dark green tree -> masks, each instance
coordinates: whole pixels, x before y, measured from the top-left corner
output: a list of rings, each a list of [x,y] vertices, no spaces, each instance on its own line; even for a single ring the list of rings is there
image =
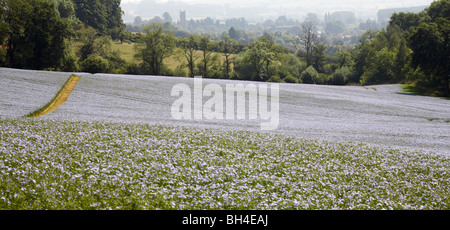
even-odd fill
[[[450,20],[445,18],[437,18],[436,22],[428,23],[423,23],[420,25],[412,36],[411,40],[411,49],[413,50],[412,63],[414,67],[418,67],[430,76],[430,81],[434,81],[443,86],[446,96],[450,95],[449,83],[450,69],[450,47],[449,43],[450,29]]]
[[[425,11],[430,18],[433,22],[437,20],[439,18],[446,18],[450,17],[450,1],[448,0],[438,0],[431,3],[431,4]]]
[[[198,57],[196,53],[198,46],[198,40],[199,40],[198,36],[194,35],[191,35],[187,38],[183,38],[183,37],[179,39],[180,46],[183,51],[185,59],[186,59],[188,68],[189,70],[189,76],[193,78],[195,75],[195,62],[197,61]]]
[[[75,20],[76,19],[75,12],[75,5],[73,1],[71,0],[47,0],[51,2],[55,5],[55,6],[60,15],[61,18],[66,18],[71,20]]]
[[[7,6],[7,10],[4,16],[4,21],[8,26],[8,34],[6,35],[7,59],[8,66],[17,68],[38,69],[65,69],[64,65],[67,64],[67,60],[71,58],[69,48],[69,39],[73,34],[70,24],[68,19],[61,18],[54,4],[46,0],[10,0],[6,2]]]
[[[154,75],[163,75],[166,67],[164,64],[164,59],[168,57],[172,54],[175,47],[175,37],[170,33],[164,30],[163,24],[154,22],[148,26],[146,30],[146,34],[143,40],[144,43],[139,45],[136,47],[138,51],[136,57],[143,61],[143,66],[144,72]]]
[[[199,49],[202,53],[200,69],[201,75],[202,73],[203,78],[208,78],[209,76],[209,67],[211,63],[211,60],[213,52],[214,44],[210,41],[210,37],[208,36],[204,36],[202,37],[201,37],[198,45]]]
[[[102,34],[110,34],[110,31],[116,28],[124,29],[125,27],[122,20],[122,15],[123,13],[120,4],[122,0],[72,0],[75,4],[75,10],[77,18],[87,26],[93,27],[97,30]]]
[[[6,18],[7,14],[6,7],[7,5],[6,0],[0,0],[0,66],[5,66],[6,64],[6,50],[7,52],[5,45],[7,36],[8,36],[10,28],[9,29],[9,25],[6,21]]]
[[[395,52],[390,51],[387,47],[375,52],[367,57],[366,62],[367,63],[364,69],[364,73],[361,77],[361,84],[365,85],[372,84],[387,83],[391,83],[393,78],[395,78],[394,74],[395,74],[394,70]]]
[[[276,56],[273,49],[274,44],[272,40],[262,35],[258,40],[253,42],[250,47],[246,54],[247,55],[251,65],[253,67],[254,73],[253,80],[264,81],[268,80],[270,76],[269,71],[269,67],[271,63],[275,60]]]
[[[315,69],[320,72],[323,72],[324,66],[326,63],[325,53],[327,48],[325,44],[321,42],[318,43],[313,46],[312,57],[312,64]]]
[[[401,29],[404,34],[404,36],[409,42],[409,38],[414,29],[418,27],[420,23],[425,21],[427,19],[426,14],[423,12],[418,14],[412,13],[395,13],[393,14],[389,23],[388,28],[390,27],[394,27],[395,26]]]
[[[226,78],[230,78],[231,74],[231,66],[233,61],[231,57],[237,50],[237,42],[229,37],[229,36],[225,34],[223,37],[223,40],[219,42],[219,46],[220,50],[223,54],[225,58],[225,76]]]
[[[407,45],[406,39],[402,38],[398,47],[397,47],[395,51],[396,55],[395,54],[394,68],[395,66],[394,73],[394,79],[395,81],[399,81],[406,80],[408,75],[411,70],[412,72],[411,63],[412,55],[412,51]]]
[[[95,73],[107,73],[111,71],[111,68],[108,61],[101,57],[95,56],[90,56],[90,57],[86,59],[80,63],[81,69],[81,71],[94,74]]]

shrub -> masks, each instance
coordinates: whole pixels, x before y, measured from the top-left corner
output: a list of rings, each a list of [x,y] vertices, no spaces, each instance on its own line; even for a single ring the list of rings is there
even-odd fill
[[[322,73],[321,73],[317,75],[319,76],[318,77],[316,83],[317,84],[325,85],[329,84],[330,76],[326,74]]]
[[[337,69],[335,72],[332,76],[329,82],[332,85],[343,85],[347,84],[352,73],[349,67],[344,67]]]
[[[314,68],[313,66],[309,66],[306,70],[302,72],[301,77],[302,82],[306,84],[316,84],[317,79],[318,77],[318,73]]]
[[[109,62],[103,58],[102,57],[98,57],[93,56],[89,57],[82,62],[80,63],[81,67],[81,71],[91,73],[105,73],[109,72],[110,68]]]
[[[288,75],[285,79],[284,77],[284,81],[287,83],[298,83],[298,79],[291,75]]]
[[[273,82],[280,83],[284,83],[284,82],[279,76],[275,75],[270,78],[269,79],[267,82]]]
[[[141,70],[139,65],[135,63],[130,63],[126,65],[126,73],[129,74],[137,75],[141,74]]]

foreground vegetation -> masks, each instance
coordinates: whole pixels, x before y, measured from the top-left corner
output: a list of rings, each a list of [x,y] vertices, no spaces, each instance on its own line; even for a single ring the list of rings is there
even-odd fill
[[[0,209],[250,209],[450,209],[450,203],[450,160],[447,156],[400,151],[392,149],[352,144],[332,143],[298,139],[282,136],[248,132],[224,131],[134,124],[22,119],[1,119],[0,124]]]

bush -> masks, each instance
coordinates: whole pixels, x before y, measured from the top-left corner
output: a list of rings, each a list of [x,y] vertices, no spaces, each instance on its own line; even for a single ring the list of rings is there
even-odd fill
[[[303,71],[306,69],[306,65],[299,60],[301,59],[297,58],[294,54],[286,54],[281,56],[281,64],[280,69],[282,69],[283,70],[279,71],[279,75],[283,78],[288,76],[289,74],[293,76],[298,79]],[[281,75],[282,72],[285,75]]]
[[[347,84],[352,73],[349,67],[343,67],[341,68],[336,70],[335,72],[332,76],[329,82],[329,84],[334,85],[343,85]]]
[[[302,72],[301,77],[302,82],[306,84],[316,84],[317,79],[318,77],[318,73],[314,68],[313,66],[309,66],[306,70]]]
[[[291,75],[288,75],[285,79],[284,77],[284,81],[287,83],[298,83],[298,79]]]
[[[330,77],[327,74],[321,73],[319,75],[318,73],[318,77],[316,83],[317,84],[325,85],[329,84]]]
[[[269,79],[267,82],[284,83],[284,81],[279,77],[280,76],[275,75],[270,78]]]
[[[80,63],[81,67],[81,71],[89,73],[106,73],[110,72],[110,66],[108,61],[101,57],[96,57],[92,56],[90,57],[89,57],[82,62]]]
[[[159,75],[164,76],[174,76],[174,71],[167,66],[168,65],[163,64],[162,67],[161,74]]]
[[[77,72],[79,69],[79,67],[76,55],[72,52],[67,52],[64,57],[61,65],[60,70],[66,72]]]
[[[126,73],[128,74],[137,75],[141,74],[141,69],[139,65],[135,63],[130,63],[126,65]]]

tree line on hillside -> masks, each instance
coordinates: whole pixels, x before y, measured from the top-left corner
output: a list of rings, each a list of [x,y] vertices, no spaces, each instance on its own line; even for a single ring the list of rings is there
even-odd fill
[[[72,71],[79,70],[84,61],[91,56],[100,56],[113,61],[119,57],[105,48],[114,39],[120,38],[124,31],[125,26],[122,21],[122,11],[120,5],[121,0],[0,0],[0,65],[15,68]],[[75,42],[79,47],[78,51],[73,49]]]
[[[369,31],[362,36],[359,43],[354,50],[353,70],[355,79],[351,79],[351,81],[359,81],[363,84],[374,84],[407,82],[411,82],[411,86],[415,91],[429,95],[442,96],[450,96],[449,83],[450,69],[450,52],[449,48],[450,24],[450,0],[442,0],[438,1],[434,1],[430,6],[420,13],[399,13],[393,14],[387,28],[380,31]]]
[[[353,47],[336,46],[330,47],[323,42],[313,21],[305,21],[299,29],[299,36],[291,37],[290,46],[281,45],[273,34],[265,33],[249,43],[242,43],[234,39],[238,31],[232,27],[217,40],[213,40],[209,35],[186,34],[182,36],[175,36],[169,22],[154,22],[146,26],[145,33],[126,33],[121,18],[120,0],[109,1],[105,0],[0,0],[0,64],[7,67],[64,71],[81,71],[93,73],[99,72],[190,77],[200,75],[207,78],[247,80],[255,81],[337,85],[360,84],[408,83],[417,91],[436,96],[449,96],[449,18],[450,0],[435,1],[427,9],[420,13],[400,13],[392,15],[388,28],[380,30],[370,30],[362,35],[357,45]],[[135,61],[129,64],[122,58],[119,52],[111,48],[113,41],[121,41],[132,38],[135,42]],[[179,56],[177,68],[170,68],[166,62],[172,56]],[[328,50],[335,49],[332,56]]]

